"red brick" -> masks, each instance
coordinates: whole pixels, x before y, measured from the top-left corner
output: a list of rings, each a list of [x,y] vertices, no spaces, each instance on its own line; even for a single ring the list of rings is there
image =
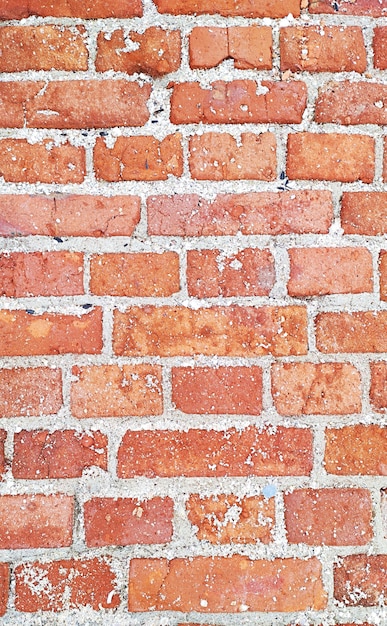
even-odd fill
[[[14,436],[14,455],[12,467],[13,476],[18,479],[49,479],[81,477],[84,469],[94,466],[107,470],[107,436],[98,431],[91,431],[87,433],[81,433],[71,430],[49,432],[49,431],[24,431],[16,432]]]
[[[219,14],[225,16],[239,16],[255,18],[261,18],[268,17],[272,18],[285,17],[291,12],[295,18],[300,15],[300,0],[255,0],[252,4],[251,0],[241,0],[236,3],[235,0],[219,0],[215,3],[211,0],[154,0],[158,10],[160,13],[185,14]]]
[[[71,559],[45,563],[39,562],[23,563],[15,568],[16,588],[15,606],[18,611],[30,613],[35,613],[39,611],[61,611],[89,607],[96,611],[118,608],[120,602],[120,598],[117,592],[116,578],[108,562],[103,559],[94,558],[81,560]]]
[[[8,20],[25,18],[34,15],[45,17],[69,17],[90,19],[116,17],[117,18],[128,18],[142,16],[142,0],[109,0],[109,4],[102,0],[54,0],[14,0],[5,0],[0,9],[0,19]]]
[[[172,400],[178,409],[189,414],[242,414],[259,415],[262,410],[262,369],[256,366],[246,367],[238,366],[234,367],[220,367],[216,368],[200,367],[192,368],[188,367],[172,368]]]
[[[90,236],[94,237],[109,236],[131,236],[140,219],[140,198],[136,196],[117,196],[109,197],[84,195],[42,196],[19,195],[0,195],[0,236],[43,235],[62,237],[71,236]]]
[[[251,133],[241,133],[240,146],[235,138],[225,133],[210,132],[199,135],[195,135],[190,138],[189,147],[190,151],[189,166],[192,178],[199,180],[238,180],[245,179],[270,181],[276,179],[276,139],[272,133],[266,132],[259,135]]]
[[[32,315],[22,310],[15,310],[11,311],[5,310],[0,311],[0,354],[4,356],[27,356],[49,354],[62,354],[67,353],[80,354],[84,353],[93,354],[100,353],[102,348],[102,313],[100,308],[96,308],[82,316],[51,313],[39,315]]]
[[[10,578],[10,574],[9,567],[8,563],[0,563],[0,616],[4,615],[7,609],[9,588]]]
[[[331,0],[309,0],[309,13],[328,13],[338,15],[362,15],[374,17],[379,17],[386,16],[387,12],[387,7],[379,0],[351,0],[349,3],[348,0],[338,0],[334,2]]]
[[[179,30],[167,31],[158,27],[151,27],[140,33],[131,30],[126,37],[122,29],[109,33],[99,32],[97,39],[96,71],[103,72],[113,70],[129,74],[142,73],[157,77],[176,71],[180,67],[181,45],[181,36]],[[131,50],[131,43],[134,44]]]
[[[0,295],[15,298],[30,296],[45,296],[76,295],[83,293],[83,254],[72,252],[49,252],[19,253],[0,254]]]
[[[370,401],[374,411],[383,412],[387,411],[387,361],[382,361],[378,362],[370,362],[371,378]]]
[[[234,296],[258,296],[269,295],[275,281],[275,270],[273,257],[268,250],[248,248],[234,254],[228,254],[216,249],[206,250],[189,250],[187,254],[187,283],[189,295],[199,298],[205,298],[221,296],[227,297]]]
[[[345,234],[374,235],[382,235],[387,233],[387,192],[344,192],[342,198],[341,222]]]
[[[306,308],[297,306],[256,308],[235,306],[192,309],[184,307],[163,307],[148,306],[130,308],[124,313],[115,310],[114,318],[113,347],[115,355],[124,356],[143,356],[147,355],[162,356],[187,356],[197,354],[225,356],[256,356],[270,354],[281,356],[305,354],[307,350],[306,323]]]
[[[282,415],[344,414],[357,413],[361,412],[361,377],[357,369],[348,363],[275,363],[272,368],[272,391],[274,403],[278,412]]]
[[[189,498],[186,505],[188,517],[191,523],[198,528],[196,535],[199,540],[208,541],[213,544],[225,544],[229,543],[244,544],[254,544],[258,542],[269,543],[272,539],[272,532],[275,520],[275,503],[273,498],[267,499],[261,496],[241,497],[231,494],[222,494],[209,497],[202,497],[198,494],[192,494]]]
[[[131,559],[129,576],[129,611],[138,612],[154,610],[159,611],[196,611],[202,613],[238,613],[242,611],[283,612],[311,609],[320,610],[326,606],[327,598],[321,581],[321,563],[315,558],[307,560],[295,559],[251,560],[247,557],[236,555],[232,557],[198,557],[189,559],[179,558],[168,561],[164,559]]]
[[[379,260],[380,282],[380,299],[383,301],[387,301],[387,250],[383,250],[380,254]]]
[[[349,426],[338,429],[326,429],[325,466],[327,472],[336,475],[387,475],[387,464],[385,460],[387,456],[387,429],[374,425],[359,425]]]
[[[289,250],[290,264],[290,279],[288,283],[288,294],[297,297],[343,293],[356,293],[371,292],[373,288],[373,270],[371,253],[365,248],[294,248]]]
[[[32,368],[4,369],[0,370],[0,417],[27,416],[38,416],[53,414],[57,413],[62,405],[62,377],[60,369],[52,369],[43,367]]]
[[[387,554],[373,555],[357,554],[348,556],[342,558],[341,563],[334,567],[334,598],[347,606],[377,606],[383,603],[387,585]]]
[[[84,504],[84,518],[86,538],[87,547],[97,547],[113,545],[123,546],[137,544],[156,544],[169,542],[172,538],[173,501],[169,498],[156,497],[149,500],[141,501],[130,498],[93,498]]]
[[[59,494],[53,495],[1,495],[0,500],[0,549],[11,549],[54,548],[70,546],[72,542],[73,510],[73,497]]]
[[[167,297],[180,290],[179,263],[179,255],[174,252],[165,252],[161,253],[144,253],[122,254],[112,253],[91,256],[91,269],[90,292],[99,295],[104,295],[150,297],[150,296]]]
[[[230,429],[225,431],[203,430],[194,429],[186,431],[159,430],[149,431],[127,431],[122,440],[118,454],[118,477],[123,478],[133,478],[137,476],[156,477],[164,477],[185,476],[190,477],[263,476],[309,475],[312,467],[312,435],[308,429],[299,429],[278,427],[274,434],[252,426],[242,430]]]
[[[245,235],[254,234],[276,235],[294,233],[327,233],[332,222],[333,212],[331,195],[329,191],[303,191],[273,193],[269,192],[238,194],[220,194],[212,201],[205,200],[196,194],[151,196],[148,199],[148,234],[153,235],[190,236],[234,235],[240,232]]]
[[[341,26],[324,26],[293,27],[281,28],[280,36],[281,71],[290,70],[294,72],[306,71],[313,72],[332,72],[355,71],[362,73],[366,70],[366,51],[361,27],[356,26],[345,28]]]
[[[292,543],[304,543],[310,545],[330,545],[337,546],[366,545],[373,537],[372,522],[372,505],[370,493],[367,489],[340,489],[300,489],[284,495],[285,511],[285,519],[288,541]]]
[[[354,182],[358,180],[368,183],[373,182],[374,174],[375,146],[373,137],[353,134],[349,135],[333,133],[325,134],[302,132],[288,135],[288,149],[287,172],[290,179],[328,180],[346,182]]]
[[[318,123],[337,123],[346,125],[363,124],[374,124],[383,125],[387,124],[387,86],[379,83],[357,82],[344,81],[339,83],[335,82],[331,83],[320,89],[318,98],[316,103],[315,118]]]
[[[46,139],[39,143],[29,143],[27,139],[0,139],[0,174],[6,182],[45,183],[79,183],[83,182],[86,170],[85,157],[85,149],[81,147],[76,147],[67,142],[57,147],[52,140]]]
[[[330,352],[334,353],[341,352],[353,352],[357,353],[374,352],[378,353],[387,351],[387,311],[364,311],[366,312],[344,313],[323,313],[317,316],[316,325],[316,336],[318,349],[322,352]]]
[[[260,84],[250,80],[235,80],[231,82],[219,81],[211,83],[210,89],[202,88],[198,82],[189,82],[177,84],[173,84],[173,91],[171,99],[171,120],[173,124],[204,123],[208,124],[277,123],[281,124],[292,123],[300,123],[305,109],[307,96],[305,83],[300,81],[284,82],[276,82],[264,81]]]
[[[53,25],[46,24],[38,26],[5,26],[0,29],[0,46],[2,53],[0,60],[0,72],[16,72],[32,70],[51,70],[80,71],[88,69],[88,52],[85,41],[85,29],[81,26],[69,28]]]
[[[147,181],[158,180],[167,180],[169,175],[181,177],[183,169],[183,158],[180,133],[177,133],[166,137],[161,141],[151,136],[118,137],[113,148],[108,148],[103,138],[97,138],[94,153],[94,165],[97,179],[113,182],[132,180],[143,180]]]
[[[78,418],[101,417],[125,417],[130,415],[137,416],[161,414],[163,409],[161,382],[161,368],[157,366],[142,364],[132,366],[128,365],[121,366],[115,365],[107,365],[82,367],[74,366],[73,373],[77,380],[72,382],[71,395],[71,406],[73,415]]]
[[[194,27],[189,37],[189,53],[190,67],[194,69],[206,69],[217,66],[226,59],[233,59],[235,69],[272,69],[272,32],[270,27],[255,26],[231,26],[227,28],[213,27]]]
[[[374,66],[378,69],[383,70],[387,70],[387,27],[384,26],[374,28],[374,37],[373,41],[374,55]]]

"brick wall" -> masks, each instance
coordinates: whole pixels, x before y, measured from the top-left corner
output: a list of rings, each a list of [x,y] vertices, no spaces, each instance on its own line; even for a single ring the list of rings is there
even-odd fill
[[[0,0],[0,30],[0,290],[0,611],[4,625],[98,624],[144,626],[194,624],[221,626],[386,625],[387,569],[387,147],[387,0],[70,0]]]

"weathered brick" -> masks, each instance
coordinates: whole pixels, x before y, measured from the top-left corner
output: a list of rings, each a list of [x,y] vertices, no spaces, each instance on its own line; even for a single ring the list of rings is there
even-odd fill
[[[387,192],[344,192],[342,198],[341,222],[345,234],[374,235],[382,235],[387,233]]]
[[[244,179],[273,181],[276,176],[276,139],[272,133],[266,132],[259,135],[251,133],[241,133],[240,146],[235,138],[225,133],[211,132],[192,136],[189,143],[190,154],[189,159],[189,166],[192,178],[199,180],[239,180]]]
[[[325,468],[328,473],[339,475],[387,475],[387,464],[385,460],[387,453],[387,429],[374,425],[360,425],[348,426],[337,429],[327,429],[326,434],[325,461]]]
[[[72,541],[73,513],[73,497],[59,494],[53,495],[24,495],[1,495],[0,500],[0,549],[41,548],[54,548],[70,546]]]
[[[325,353],[330,352],[334,353],[341,352],[347,353],[354,352],[364,353],[366,352],[375,353],[387,351],[387,311],[381,311],[378,312],[370,311],[350,313],[322,313],[317,316],[316,321],[316,334],[317,346],[320,351]]]
[[[288,282],[288,295],[299,297],[343,293],[356,293],[371,292],[373,288],[373,274],[372,257],[370,251],[365,248],[355,248],[346,247],[342,248],[293,248],[289,250],[290,264],[290,278]]]
[[[273,498],[267,499],[261,496],[241,497],[231,494],[222,494],[209,497],[202,497],[198,494],[192,494],[189,498],[186,505],[188,517],[191,523],[197,527],[196,538],[215,544],[235,543],[240,544],[254,544],[259,541],[268,544],[271,540],[275,521],[275,503]]]
[[[169,498],[156,497],[142,502],[131,498],[94,498],[86,502],[84,506],[84,516],[86,543],[89,548],[113,545],[125,546],[135,544],[155,544],[166,543],[171,540],[173,532],[172,522],[173,514],[173,501]]]
[[[211,0],[154,0],[158,10],[160,13],[185,14],[218,14],[229,17],[235,16],[239,16],[255,18],[261,18],[268,17],[273,18],[284,17],[292,13],[294,17],[298,17],[300,13],[300,0],[255,0],[253,4],[250,0],[241,0],[237,2],[234,0],[219,0],[215,3]]]
[[[177,367],[172,369],[172,400],[178,409],[189,414],[242,414],[259,415],[262,410],[262,369],[256,366],[246,367],[237,366],[235,367],[220,367],[216,368],[200,367]]]
[[[361,412],[361,377],[357,369],[348,363],[277,363],[272,366],[272,393],[275,406],[278,412],[282,415],[344,414],[357,413]]]
[[[161,611],[165,610],[208,613],[236,613],[248,611],[273,611],[284,612],[310,609],[321,610],[326,606],[327,598],[321,581],[321,563],[315,558],[307,560],[295,559],[251,560],[247,557],[236,555],[232,557],[197,557],[193,559],[176,558],[170,561],[163,559],[132,559],[129,572],[129,610],[135,612],[154,610]],[[180,580],[186,581],[182,587]]]
[[[293,543],[304,543],[310,545],[332,545],[337,546],[366,545],[373,537],[372,522],[372,505],[370,492],[365,489],[300,489],[284,495],[285,511],[285,520],[288,542]]]
[[[166,137],[161,141],[151,136],[118,137],[113,148],[109,148],[102,138],[97,138],[94,153],[94,165],[97,179],[113,182],[132,180],[166,180],[169,175],[181,177],[183,169],[183,158],[180,133],[177,133]]]
[[[8,601],[10,578],[9,563],[0,563],[0,617],[6,613]]]
[[[380,254],[379,260],[380,282],[380,299],[383,301],[387,301],[387,250],[383,250]]]
[[[31,368],[4,369],[0,370],[0,417],[27,416],[37,416],[53,414],[57,413],[62,405],[62,375],[60,369],[52,369],[44,367]]]
[[[94,466],[107,470],[107,436],[98,431],[91,431],[87,433],[82,433],[72,430],[56,431],[52,432],[46,431],[25,431],[16,432],[14,436],[14,455],[12,467],[13,476],[18,479],[41,479],[74,478],[82,476],[83,469]]]
[[[335,82],[329,84],[320,89],[315,110],[315,118],[318,123],[337,123],[346,125],[363,124],[374,124],[383,125],[387,124],[387,86],[380,83],[356,82],[344,81],[339,83]]]
[[[161,368],[157,366],[142,364],[132,366],[128,365],[121,366],[115,365],[87,366],[83,367],[73,366],[72,374],[77,379],[73,381],[71,389],[71,406],[73,415],[78,418],[101,417],[125,417],[131,415],[137,416],[161,414],[163,405],[161,383]]]
[[[387,8],[384,4],[384,1],[380,2],[380,0],[351,0],[350,2],[347,0],[309,0],[309,12],[313,14],[316,13],[327,13],[339,15],[363,15],[373,17],[382,17],[387,15]]]
[[[374,52],[374,66],[378,69],[383,70],[387,70],[387,27],[385,26],[375,27],[374,32],[373,46]]]
[[[360,180],[367,183],[371,183],[374,177],[375,143],[372,137],[353,134],[349,135],[333,133],[325,134],[303,132],[288,135],[288,147],[287,174],[290,179],[328,180],[346,182],[353,182]]]
[[[124,254],[112,253],[92,256],[90,268],[91,275],[90,284],[90,292],[99,295],[104,295],[149,297],[153,296],[166,297],[178,292],[180,288],[179,265],[179,255],[174,252],[164,252],[162,253],[140,253]]]
[[[372,555],[360,554],[356,554],[343,557],[340,564],[337,564],[334,568],[334,598],[347,606],[377,606],[383,603],[387,585],[387,554]]]
[[[0,310],[0,354],[4,356],[27,356],[49,354],[60,354],[69,353],[80,354],[84,353],[93,354],[100,353],[102,348],[102,314],[101,309],[96,307],[91,312],[80,315],[71,315],[52,313],[37,315],[32,315],[22,310]]]
[[[96,71],[103,72],[113,70],[129,74],[142,73],[157,77],[176,71],[180,67],[181,45],[181,36],[179,30],[168,31],[158,27],[151,27],[140,33],[131,30],[126,36],[122,29],[109,33],[99,32],[97,39]]]
[[[55,612],[88,607],[96,611],[118,608],[120,599],[117,589],[116,577],[106,559],[93,559],[70,559],[45,563],[36,561],[19,565],[15,568],[16,587],[15,592],[15,606],[18,611],[30,613],[35,613],[39,611],[51,611]]]
[[[370,400],[372,406],[374,410],[380,412],[387,411],[387,361],[382,361],[378,362],[370,362],[371,377]]]
[[[148,234],[153,235],[190,236],[234,235],[240,232],[245,235],[256,234],[276,235],[294,233],[327,233],[332,222],[333,214],[332,199],[329,191],[314,191],[304,190],[278,193],[269,192],[238,194],[219,194],[212,200],[206,200],[195,194],[150,196],[147,201],[148,215]]]
[[[118,454],[118,477],[123,478],[133,478],[137,476],[162,477],[185,476],[189,477],[254,476],[309,475],[312,467],[312,435],[310,430],[278,427],[274,433],[251,426],[243,430],[230,429],[225,431],[205,430],[194,429],[186,431],[161,430],[147,431],[127,431],[122,440]]]
[[[197,354],[227,356],[257,356],[267,354],[282,356],[293,354],[305,354],[307,350],[306,321],[306,309],[302,307],[268,307],[260,308],[231,306],[194,309],[183,307],[163,307],[148,306],[130,308],[124,313],[115,310],[114,319],[113,344],[114,354],[124,356],[141,356],[150,355],[161,356],[192,355]]]
[[[187,283],[189,295],[199,298],[207,298],[221,296],[227,297],[234,296],[260,296],[269,295],[275,281],[275,270],[273,257],[269,251],[252,248],[246,248],[234,254],[224,253],[220,249],[202,250],[189,250],[187,254]]]
[[[30,296],[46,296],[77,295],[84,293],[83,282],[83,254],[72,252],[41,252],[27,253],[17,252],[0,255],[0,295],[15,298]]]
[[[47,17],[69,17],[89,19],[106,18],[128,18],[142,16],[142,0],[111,0],[107,3],[103,0],[54,0],[14,0],[5,0],[0,9],[0,19],[10,20],[26,18],[32,15]]]
[[[306,106],[306,99],[307,95],[305,83],[300,81],[284,82],[277,82],[263,81],[259,84],[250,80],[235,80],[231,82],[220,81],[212,82],[210,88],[202,88],[198,82],[173,83],[173,91],[171,99],[171,121],[175,124],[202,123],[211,124],[276,123],[280,124],[293,123],[300,123]]]
[[[341,26],[303,26],[299,27],[289,27],[280,29],[280,41],[281,71],[290,70],[294,72],[306,71],[313,72],[331,72],[354,71],[362,73],[366,70],[366,50],[361,27],[354,26],[345,28]]]

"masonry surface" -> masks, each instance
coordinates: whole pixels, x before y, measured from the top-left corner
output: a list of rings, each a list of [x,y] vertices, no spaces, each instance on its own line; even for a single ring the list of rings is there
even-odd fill
[[[0,623],[9,626],[87,625],[130,626],[387,626],[387,0],[0,0]]]

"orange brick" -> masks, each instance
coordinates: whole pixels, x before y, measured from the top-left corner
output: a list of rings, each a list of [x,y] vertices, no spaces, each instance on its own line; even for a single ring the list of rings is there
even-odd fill
[[[337,546],[366,545],[373,537],[372,522],[372,505],[370,493],[367,489],[337,489],[304,489],[296,490],[284,496],[285,510],[285,519],[288,541],[292,543],[304,543],[310,545],[330,545]]]
[[[342,558],[341,563],[334,567],[334,598],[348,606],[380,606],[384,598],[387,585],[387,555],[383,554],[375,555],[358,554],[347,556]]]
[[[83,367],[74,366],[72,375],[78,378],[72,383],[71,394],[71,406],[73,415],[78,418],[101,417],[118,417],[152,415],[162,414],[163,406],[161,383],[161,367],[143,364],[133,366],[127,365],[122,366],[114,365],[91,366]]]
[[[192,494],[189,498],[186,505],[188,517],[191,523],[198,528],[196,534],[197,538],[215,544],[235,543],[240,544],[253,544],[257,542],[270,543],[275,519],[275,503],[273,498],[268,499],[258,496],[240,498],[232,494],[222,494],[209,497],[202,497],[198,494]]]
[[[294,17],[298,17],[300,13],[300,0],[255,0],[253,4],[250,0],[241,0],[237,3],[233,0],[220,0],[215,3],[211,0],[155,0],[156,7],[160,13],[184,14],[218,14],[229,17],[234,16],[239,16],[255,18],[261,18],[268,17],[273,18],[284,17],[291,13]]]
[[[32,368],[4,369],[0,370],[0,417],[27,416],[39,416],[53,414],[57,413],[62,405],[62,377],[60,369],[52,369],[43,367]]]
[[[23,195],[0,195],[0,236],[40,235],[57,236],[87,236],[91,237],[112,236],[131,236],[140,219],[140,198],[136,196],[115,196],[111,197],[80,195],[37,196]]]
[[[381,17],[386,16],[387,9],[382,1],[378,0],[351,0],[351,3],[346,0],[337,0],[336,2],[332,2],[332,0],[309,0],[309,13],[328,13],[338,15],[363,15],[373,17]]]
[[[380,253],[379,261],[380,281],[380,297],[382,301],[387,301],[387,250],[385,250]]]
[[[211,132],[200,135],[195,135],[190,138],[189,147],[190,151],[189,166],[192,178],[199,180],[240,180],[244,179],[273,181],[276,176],[276,139],[272,133],[266,132],[259,135],[251,133],[242,133],[240,145],[230,134]]]
[[[0,19],[10,20],[26,18],[32,15],[47,17],[69,17],[89,19],[106,18],[128,18],[142,16],[142,0],[112,0],[107,3],[103,0],[66,0],[29,0],[5,0],[0,10]]]
[[[374,28],[374,37],[373,41],[374,55],[374,66],[378,69],[383,70],[387,70],[387,27],[384,26]]]
[[[85,149],[81,147],[76,147],[67,142],[59,146],[55,146],[53,141],[46,139],[39,143],[30,144],[26,139],[0,139],[0,174],[6,182],[45,183],[79,183],[83,182],[86,170],[85,157]]]
[[[256,356],[268,354],[283,356],[294,354],[305,354],[307,350],[306,323],[306,309],[302,307],[269,307],[261,308],[232,306],[192,309],[181,307],[163,307],[148,306],[130,308],[124,313],[115,310],[113,340],[114,354],[124,356],[143,356],[148,355],[163,356],[192,355],[197,354],[227,356]]]
[[[84,518],[87,547],[97,547],[113,545],[123,546],[137,544],[154,544],[167,543],[172,539],[173,529],[172,525],[173,511],[173,501],[169,498],[156,497],[149,500],[141,501],[130,498],[94,498],[86,502],[84,506]]]
[[[100,308],[96,308],[89,313],[80,316],[51,313],[39,315],[32,315],[22,310],[15,310],[11,311],[5,310],[0,311],[0,354],[4,356],[27,356],[49,354],[60,354],[69,353],[80,354],[84,353],[93,354],[100,353],[102,348],[102,314]]]
[[[98,431],[92,431],[88,433],[80,433],[73,430],[56,431],[52,432],[46,431],[24,431],[16,432],[14,436],[14,455],[12,467],[13,476],[18,479],[49,479],[82,477],[83,469],[94,466],[107,470],[107,436]]]
[[[346,248],[293,248],[289,250],[290,264],[290,279],[288,283],[288,293],[292,296],[300,297],[341,293],[356,293],[371,292],[373,288],[373,270],[371,253],[365,248]]]
[[[234,60],[234,68],[239,69],[272,69],[272,32],[270,27],[260,26],[249,26],[245,27],[232,26],[227,28],[213,27],[194,27],[189,37],[189,56],[191,69],[207,69],[218,65],[225,60],[230,58]]]
[[[357,413],[361,412],[361,377],[357,369],[348,363],[275,363],[272,368],[272,391],[274,403],[278,412],[282,415],[344,414]]]
[[[54,548],[70,546],[72,542],[73,510],[73,497],[59,494],[53,495],[24,495],[1,495],[0,500],[0,549],[11,549]]]
[[[307,560],[296,559],[252,560],[244,556],[236,555],[230,558],[214,557],[179,558],[169,561],[162,559],[131,559],[129,576],[129,611],[137,612],[153,610],[162,611],[168,610],[189,612],[194,611],[202,613],[236,613],[248,611],[269,611],[284,612],[311,609],[320,610],[324,608],[327,600],[321,578],[321,563],[315,558]],[[298,593],[293,593],[296,585]],[[185,584],[181,585],[183,579]]]
[[[319,123],[337,123],[346,125],[361,124],[374,124],[383,125],[387,124],[387,86],[379,83],[357,82],[344,81],[339,83],[331,83],[320,89],[315,110],[315,120]]]
[[[167,180],[169,175],[181,177],[183,169],[183,158],[180,133],[168,136],[160,141],[151,136],[118,137],[113,148],[108,148],[103,138],[97,138],[94,154],[94,164],[97,179],[113,182],[132,180],[143,180],[147,181],[158,180]]]
[[[106,559],[93,558],[80,560],[70,559],[46,563],[40,562],[23,563],[15,568],[16,587],[15,592],[15,606],[18,611],[30,613],[35,613],[39,611],[51,611],[55,612],[88,607],[96,611],[118,608],[121,600],[116,590],[117,586],[116,577]],[[41,584],[42,579],[46,584]]]
[[[158,27],[151,27],[140,33],[131,30],[126,37],[122,29],[109,33],[99,32],[97,39],[96,71],[103,72],[113,70],[129,74],[142,73],[157,77],[176,71],[180,67],[181,45],[181,38],[180,31],[167,31]],[[134,44],[132,50],[130,44]]]
[[[344,192],[342,198],[341,222],[345,234],[349,234],[382,235],[387,233],[387,192]]]
[[[177,476],[196,477],[249,476],[282,476],[309,475],[312,467],[312,435],[309,429],[302,429],[278,427],[274,433],[251,426],[243,430],[230,429],[225,431],[203,430],[194,429],[186,431],[159,430],[149,431],[127,431],[122,440],[118,454],[118,477],[123,478],[133,478],[137,476],[156,477],[172,477]]]
[[[45,296],[76,295],[83,293],[83,254],[72,252],[45,252],[23,253],[0,254],[0,295],[15,298],[30,296]]]
[[[166,297],[180,290],[179,263],[179,257],[177,253],[171,252],[162,253],[144,253],[122,254],[112,253],[92,256],[90,270],[91,274],[90,291],[98,295],[132,296],[147,297],[153,296]]]
[[[181,367],[172,369],[172,400],[178,409],[185,413],[208,414],[242,414],[259,415],[262,410],[262,369],[256,366],[247,367],[235,366],[237,367],[199,368]]]
[[[327,233],[332,222],[333,212],[331,195],[329,191],[302,191],[273,193],[269,192],[238,194],[220,194],[210,201],[206,200],[195,194],[150,196],[147,201],[148,213],[148,234],[153,235],[190,236],[234,235],[240,232],[245,235],[254,234],[273,235],[295,233]]]
[[[287,172],[290,179],[328,180],[346,182],[354,182],[358,180],[369,183],[373,182],[374,174],[375,146],[373,137],[363,135],[325,134],[303,132],[296,134],[289,134],[288,139],[288,149]]]
[[[259,86],[255,81],[247,80],[236,80],[231,82],[219,81],[211,83],[210,89],[202,88],[198,82],[193,82],[174,84],[171,100],[171,120],[173,124],[204,123],[208,124],[277,123],[281,124],[290,123],[300,123],[305,109],[307,96],[305,83],[300,81],[284,82],[274,82],[264,81]]]
[[[387,429],[374,425],[358,425],[345,427],[338,429],[326,429],[325,466],[327,472],[336,475],[387,475],[387,464],[385,460],[387,453]]]
[[[294,72],[306,71],[313,72],[331,72],[354,71],[362,73],[366,70],[366,51],[361,27],[356,26],[345,28],[341,26],[329,26],[288,27],[280,29],[280,41],[281,71],[290,70]]]
[[[248,248],[234,254],[223,253],[219,250],[189,250],[187,256],[187,282],[189,295],[199,298],[205,298],[221,296],[227,297],[234,296],[258,296],[269,295],[275,281],[275,270],[273,257],[268,250],[263,250]]]
[[[322,313],[317,316],[316,325],[316,332],[317,346],[320,351],[325,353],[350,352],[360,353],[371,352],[387,352],[387,311],[381,311],[377,312],[369,311],[364,312],[346,313]]]
[[[387,361],[382,361],[378,362],[370,362],[371,378],[370,399],[373,410],[380,412],[387,411]]]
[[[10,579],[9,563],[0,563],[0,616],[4,615],[7,609],[8,599]]]

